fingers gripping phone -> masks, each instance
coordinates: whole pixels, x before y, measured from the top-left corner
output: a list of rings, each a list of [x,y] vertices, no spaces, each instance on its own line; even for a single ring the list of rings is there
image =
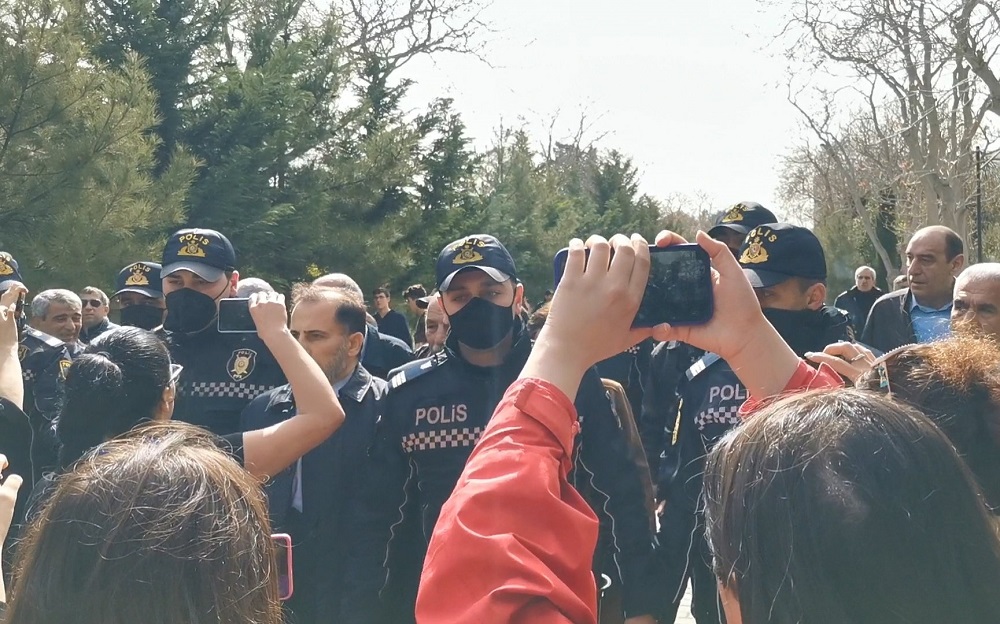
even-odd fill
[[[219,301],[218,328],[219,333],[257,333],[256,325],[250,313],[248,298],[224,298]]]
[[[292,545],[290,534],[272,534],[271,538],[275,547],[279,589],[279,600],[287,600],[292,596],[294,588],[293,579],[293,568]]]
[[[632,327],[651,327],[664,323],[675,325],[695,325],[709,322],[714,312],[714,303],[712,287],[711,262],[707,253],[697,244],[683,244],[666,247],[650,246],[650,272],[642,301],[633,323]],[[557,253],[554,260],[555,286],[559,284],[564,273],[569,249],[565,248]]]

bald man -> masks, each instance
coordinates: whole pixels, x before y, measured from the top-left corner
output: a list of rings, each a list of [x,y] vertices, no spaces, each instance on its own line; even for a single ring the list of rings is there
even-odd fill
[[[967,329],[988,335],[1000,342],[1000,263],[980,263],[969,267],[958,276],[955,285],[951,321],[952,331],[961,331]]]
[[[917,231],[910,240],[906,249],[908,288],[890,293],[878,299],[872,308],[861,341],[883,353],[906,344],[931,342],[950,335],[952,307],[955,279],[965,265],[963,240],[952,230],[943,226],[930,226]]]
[[[412,349],[402,341],[396,338],[380,333],[369,315],[369,322],[366,329],[361,356],[361,364],[373,376],[384,380],[390,371],[414,360]],[[311,283],[315,286],[342,290],[355,296],[363,301],[364,297],[363,291],[355,280],[348,275],[341,273],[330,273],[316,279]]]

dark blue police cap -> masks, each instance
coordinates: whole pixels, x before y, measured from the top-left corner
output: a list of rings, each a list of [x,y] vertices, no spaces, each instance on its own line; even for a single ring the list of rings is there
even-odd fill
[[[439,255],[436,266],[436,274],[437,286],[440,291],[447,291],[454,276],[465,269],[474,268],[482,270],[498,283],[516,278],[516,270],[514,262],[508,250],[493,236],[481,234],[467,236],[452,242],[445,246]]]
[[[739,262],[752,286],[756,288],[764,288],[773,286],[794,277],[825,281],[827,276],[824,251],[819,240],[809,229],[785,223],[774,223],[758,226],[749,232],[738,254]]]
[[[9,289],[13,282],[21,282],[23,285],[23,279],[20,273],[18,264],[14,258],[7,252],[0,252],[0,293]]]
[[[213,229],[182,229],[170,237],[164,250],[161,274],[164,278],[180,270],[187,270],[210,282],[217,281],[225,272],[235,269],[236,257],[232,244],[225,236]]]
[[[769,210],[757,202],[747,201],[741,201],[718,215],[713,226],[709,231],[709,235],[715,237],[720,229],[726,229],[736,232],[745,236],[751,229],[760,225],[777,222],[776,216]]]
[[[157,263],[141,261],[128,265],[119,272],[116,281],[116,291],[112,296],[117,296],[126,292],[135,292],[153,298],[160,299],[164,297],[162,290],[161,273],[161,265]]]

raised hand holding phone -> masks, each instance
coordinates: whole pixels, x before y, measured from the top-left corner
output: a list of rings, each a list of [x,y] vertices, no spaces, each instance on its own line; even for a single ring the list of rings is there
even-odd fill
[[[266,342],[269,336],[287,332],[288,314],[283,294],[275,292],[259,292],[251,295],[249,299],[249,311],[259,335]]]

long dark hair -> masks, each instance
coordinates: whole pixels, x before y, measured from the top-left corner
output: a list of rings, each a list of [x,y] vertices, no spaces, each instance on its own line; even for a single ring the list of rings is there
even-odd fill
[[[65,469],[91,448],[106,440],[126,432],[142,421],[151,419],[162,399],[164,390],[170,383],[170,356],[164,343],[151,332],[133,327],[121,327],[105,333],[95,339],[82,354],[76,357],[68,370],[65,382],[65,400],[61,410],[56,432],[61,445],[59,456],[60,466]]]
[[[216,446],[218,441],[204,430],[181,422],[150,423],[97,447],[57,479],[56,486],[18,550],[5,624],[132,624],[281,624],[274,550],[264,497],[259,482]]]
[[[943,433],[928,419],[909,407],[858,389],[799,394],[777,401],[725,436],[709,455],[704,481],[708,537],[714,555],[716,575],[725,586],[736,590],[746,624],[884,624],[995,621],[1000,613],[1000,544],[996,525],[975,482]]]

